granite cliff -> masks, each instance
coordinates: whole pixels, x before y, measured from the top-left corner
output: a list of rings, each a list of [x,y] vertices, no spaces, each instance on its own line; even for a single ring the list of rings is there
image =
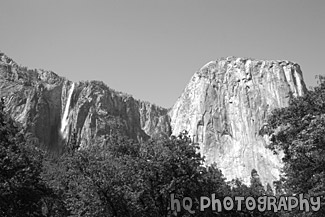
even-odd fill
[[[30,70],[25,67],[20,67],[11,59],[4,54],[0,52],[0,96],[5,98],[6,109],[16,121],[20,122],[26,129],[34,134],[45,147],[51,150],[61,150],[74,133],[77,137],[81,146],[85,146],[105,140],[111,134],[113,130],[117,129],[123,134],[133,139],[139,140],[157,136],[169,136],[171,132],[169,118],[167,114],[167,109],[162,108],[151,103],[138,100],[127,94],[116,91],[108,87],[102,82],[96,81],[76,82],[72,82],[50,71],[40,70]]]
[[[269,141],[269,137],[265,132],[267,115],[275,108],[288,106],[289,94],[296,96],[303,95],[306,90],[299,65],[288,61],[264,61],[245,58],[228,57],[209,62],[194,74],[186,88],[173,107],[170,112],[172,133],[177,134],[184,129],[188,130],[194,141],[200,143],[200,151],[206,158],[207,165],[215,162],[228,179],[239,177],[243,179],[245,183],[249,183],[249,179],[252,169],[257,169],[263,184],[271,183],[278,178],[281,165],[281,156],[276,156],[266,147]]]
[[[138,100],[127,94],[116,91],[108,87],[101,81],[72,82],[50,71],[40,70],[30,70],[25,67],[18,66],[15,62],[4,54],[0,52],[0,97],[5,97],[6,108],[9,113],[29,131],[35,134],[41,143],[50,150],[61,150],[72,135],[76,135],[81,146],[87,146],[97,142],[103,142],[116,129],[128,137],[139,140],[151,137],[177,135],[183,130],[187,130],[194,141],[199,143],[201,153],[206,157],[206,164],[216,162],[228,179],[239,177],[249,184],[250,173],[253,168],[257,169],[263,183],[270,183],[278,177],[281,166],[281,156],[276,156],[266,148],[269,137],[265,132],[267,115],[275,108],[288,106],[289,93],[295,96],[303,95],[306,90],[299,65],[288,61],[264,61],[247,58],[228,57],[209,62],[194,74],[184,91],[172,108],[168,110],[152,104]]]

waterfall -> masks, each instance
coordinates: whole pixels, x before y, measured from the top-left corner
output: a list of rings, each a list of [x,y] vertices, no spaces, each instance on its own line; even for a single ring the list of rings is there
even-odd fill
[[[61,132],[64,138],[65,138],[67,134],[67,130],[66,130],[68,123],[68,117],[70,105],[72,94],[74,90],[75,85],[73,82],[72,85],[68,93],[68,96],[67,101],[65,107],[64,113],[61,121],[61,128],[60,132]]]

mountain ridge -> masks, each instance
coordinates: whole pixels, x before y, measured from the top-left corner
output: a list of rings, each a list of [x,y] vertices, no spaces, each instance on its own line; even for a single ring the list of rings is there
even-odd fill
[[[71,105],[68,105],[69,110],[74,110],[72,113],[68,111],[68,121],[70,125],[73,121],[72,117],[74,112],[79,122],[74,123],[68,134],[70,135],[74,129],[79,130],[78,135],[82,141],[82,134],[88,134],[80,131],[88,131],[82,126],[86,123],[91,124],[85,120],[90,121],[92,115],[99,115],[99,111],[94,114],[90,114],[90,109],[95,110],[94,105],[90,105],[89,102],[98,103],[98,107],[102,107],[99,98],[103,98],[103,92],[109,97],[104,97],[109,108],[101,108],[105,115],[113,114],[112,116],[122,119],[116,124],[123,125],[121,130],[128,136],[134,139],[148,138],[144,130],[152,136],[155,134],[155,129],[146,121],[150,120],[151,110],[156,113],[163,115],[168,111],[161,106],[157,106],[144,101],[134,99],[132,95],[115,90],[109,87],[103,81],[83,81],[73,82],[51,71],[39,70],[35,69],[31,70],[26,67],[18,66],[12,59],[1,53],[0,57],[1,77],[0,84],[1,96],[6,96],[7,110],[11,113],[15,120],[21,123],[35,134],[47,148],[54,145],[41,134],[49,136],[53,135],[59,139],[49,139],[55,143],[59,143],[60,137],[56,131],[61,128],[60,124],[67,99],[67,94],[71,84],[75,84],[76,87],[72,94]],[[88,138],[85,143],[90,143],[89,139],[95,135],[85,135],[83,136]],[[133,116],[142,116],[137,120],[129,120]],[[132,108],[122,103],[132,105],[137,108]],[[104,123],[102,127],[108,127],[109,123]],[[72,109],[78,103],[79,109]],[[129,115],[128,109],[135,114]],[[43,116],[50,116],[49,121]],[[36,125],[33,130],[31,125]],[[45,129],[50,126],[51,130]],[[148,114],[141,113],[141,111],[148,113]],[[84,100],[87,96],[89,100]],[[81,109],[84,114],[80,114]],[[68,140],[70,138],[60,138]],[[92,134],[95,132],[87,132]],[[34,119],[40,118],[41,120]]]
[[[299,64],[285,60],[262,60],[232,56],[222,57],[207,63],[197,71],[193,75],[183,92],[172,107],[167,109],[149,102],[135,99],[129,94],[114,90],[101,81],[83,81],[73,82],[51,71],[41,70],[31,70],[20,66],[0,51],[0,97],[6,96],[6,107],[14,119],[23,124],[26,128],[37,136],[42,144],[49,149],[61,150],[69,140],[71,136],[76,135],[81,146],[88,146],[94,143],[105,143],[113,130],[118,129],[123,134],[136,140],[161,137],[167,137],[178,134],[183,130],[187,130],[195,142],[199,143],[201,155],[206,156],[207,165],[216,162],[228,179],[241,178],[248,184],[251,170],[256,168],[260,175],[263,183],[271,183],[278,178],[281,167],[281,156],[275,156],[266,148],[270,138],[265,134],[261,134],[268,115],[273,109],[288,106],[289,95],[300,96],[304,94],[306,89]]]

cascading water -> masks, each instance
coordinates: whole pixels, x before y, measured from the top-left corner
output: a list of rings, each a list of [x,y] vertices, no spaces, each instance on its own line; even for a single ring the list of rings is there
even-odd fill
[[[61,121],[61,129],[60,131],[64,139],[65,138],[66,138],[68,131],[67,133],[68,117],[70,105],[72,94],[74,90],[75,85],[73,82],[72,85],[68,93],[68,96],[67,101],[65,107],[64,113]]]

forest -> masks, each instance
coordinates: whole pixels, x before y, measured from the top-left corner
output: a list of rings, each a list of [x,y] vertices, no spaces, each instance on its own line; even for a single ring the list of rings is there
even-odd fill
[[[273,183],[274,189],[271,185],[263,186],[255,169],[251,173],[250,185],[246,185],[239,180],[227,181],[216,164],[205,165],[204,157],[198,152],[199,146],[191,141],[186,132],[170,138],[151,139],[147,141],[137,142],[125,137],[119,130],[119,125],[114,126],[116,132],[107,139],[105,144],[94,144],[87,148],[80,148],[75,138],[71,139],[62,155],[54,155],[43,149],[34,136],[12,120],[6,112],[4,103],[0,101],[0,216],[6,217],[41,216],[59,217],[63,216],[75,217],[79,216],[92,217],[116,217],[133,216],[137,217],[188,216],[287,216],[325,216],[325,210],[325,77],[319,76],[317,86],[309,89],[305,95],[297,98],[291,97],[289,107],[274,110],[267,120],[268,124],[265,131],[271,138],[270,148],[276,154],[283,152],[283,171],[280,179]],[[244,204],[240,210],[236,207],[232,209],[213,210],[211,206],[201,211],[202,197],[211,198],[212,194],[221,201],[226,198],[249,197],[256,199],[267,196],[279,201],[281,197],[286,199],[302,194],[307,199],[319,197],[320,201],[317,211],[310,207],[308,211],[297,208],[290,210],[251,209]],[[183,198],[191,198],[191,209],[177,209],[177,205],[181,206]],[[179,204],[174,201],[178,198]]]

